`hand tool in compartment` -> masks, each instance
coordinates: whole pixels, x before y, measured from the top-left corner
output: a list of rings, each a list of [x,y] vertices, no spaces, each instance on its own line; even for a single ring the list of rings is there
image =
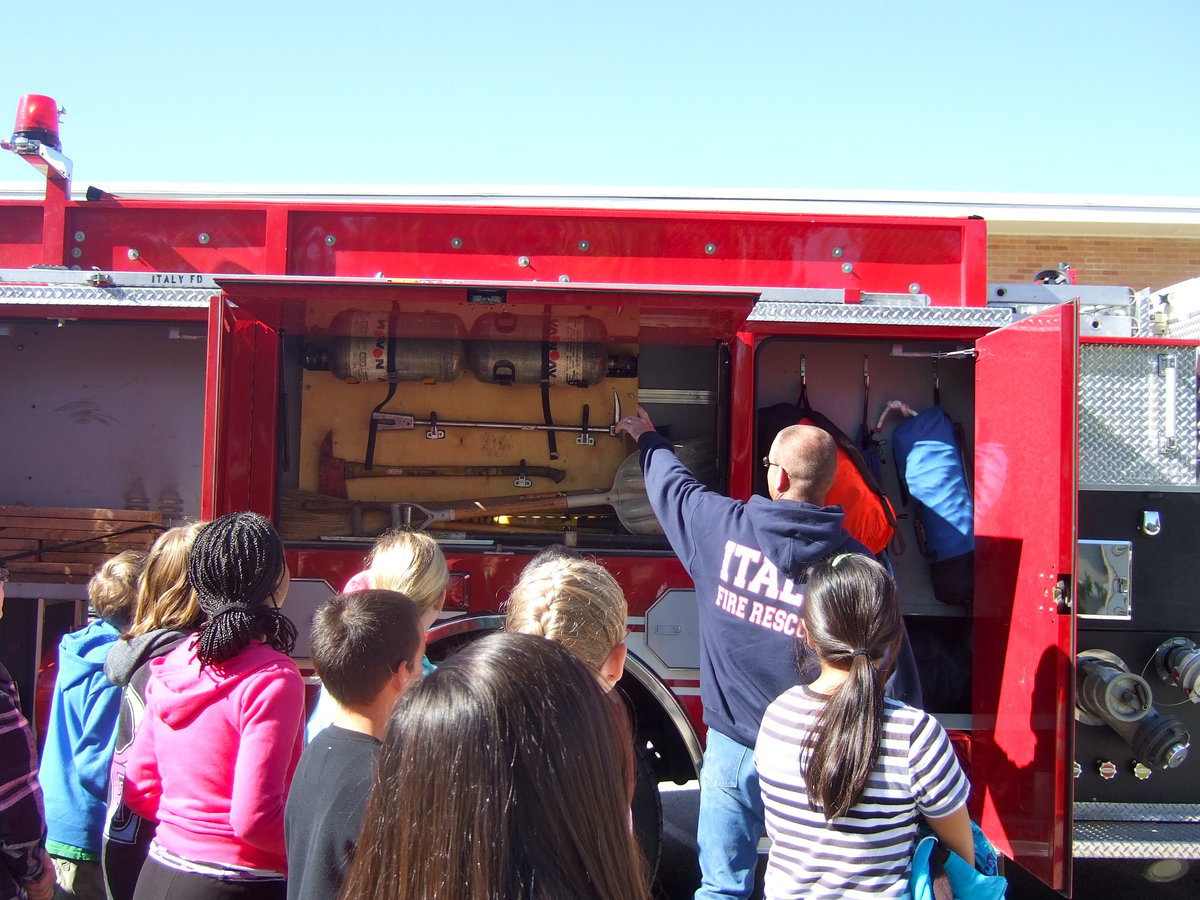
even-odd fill
[[[378,410],[372,413],[372,429],[379,431],[415,430],[418,426],[426,428],[425,437],[431,440],[445,439],[444,427],[456,427],[530,431],[546,431],[579,433],[576,442],[581,445],[594,445],[594,434],[616,435],[615,427],[620,418],[620,406],[618,394],[614,390],[613,395],[614,411],[612,425],[596,427],[590,423],[590,407],[584,404],[581,425],[565,425],[538,423],[492,422],[452,420],[439,417],[435,410],[426,419],[403,413],[388,413]]]
[[[523,458],[518,465],[403,465],[399,466],[381,465],[369,468],[362,464],[334,456],[332,432],[328,432],[321,445],[318,463],[318,488],[320,493],[339,498],[347,498],[346,479],[385,477],[476,477],[514,476],[513,487],[530,488],[533,477],[545,478],[559,484],[566,476],[566,471],[558,468],[528,465]]]
[[[657,534],[661,530],[645,492],[638,452],[633,452],[618,467],[611,490],[600,492],[557,492],[497,497],[447,503],[429,503],[399,502],[375,505],[356,503],[352,515],[353,522],[367,509],[378,509],[386,505],[391,514],[393,526],[422,530],[434,523],[537,513],[560,512],[604,505],[612,507],[621,525],[632,534]]]

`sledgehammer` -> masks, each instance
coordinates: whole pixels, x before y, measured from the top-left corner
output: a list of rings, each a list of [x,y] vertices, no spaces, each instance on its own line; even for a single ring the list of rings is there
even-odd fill
[[[372,477],[430,477],[453,476],[482,477],[515,475],[514,487],[529,487],[531,477],[547,478],[557,483],[561,482],[567,474],[565,470],[548,467],[526,465],[523,459],[519,465],[415,466],[377,466],[367,469],[364,464],[346,460],[333,455],[332,436],[331,430],[325,437],[320,447],[318,473],[320,493],[340,498],[347,498],[346,479]]]

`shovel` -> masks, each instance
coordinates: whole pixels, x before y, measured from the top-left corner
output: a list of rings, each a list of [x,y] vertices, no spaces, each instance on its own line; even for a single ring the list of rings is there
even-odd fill
[[[662,534],[645,491],[638,452],[634,451],[618,467],[611,490],[603,492],[558,492],[527,494],[442,504],[422,504],[403,502],[385,504],[391,510],[393,526],[422,530],[432,523],[488,517],[562,512],[589,507],[607,505],[613,508],[622,526],[632,534]]]

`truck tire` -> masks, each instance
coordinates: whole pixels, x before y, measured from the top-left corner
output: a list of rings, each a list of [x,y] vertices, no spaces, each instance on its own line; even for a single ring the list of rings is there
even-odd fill
[[[661,852],[663,826],[661,800],[649,748],[635,746],[634,757],[636,779],[631,808],[635,835],[646,862],[648,872],[651,878],[655,877]]]

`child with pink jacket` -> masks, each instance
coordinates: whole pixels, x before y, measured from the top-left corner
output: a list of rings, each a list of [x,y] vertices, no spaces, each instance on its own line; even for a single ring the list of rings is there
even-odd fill
[[[188,577],[206,617],[197,636],[151,663],[145,719],[131,747],[126,771],[125,802],[137,814],[160,822],[136,891],[137,900],[241,897],[280,900],[286,896],[286,861],[283,824],[286,795],[303,746],[304,688],[298,668],[288,655],[296,638],[296,628],[279,610],[290,580],[280,540],[269,520],[250,512],[225,515],[204,527],[196,537],[188,562]]]

